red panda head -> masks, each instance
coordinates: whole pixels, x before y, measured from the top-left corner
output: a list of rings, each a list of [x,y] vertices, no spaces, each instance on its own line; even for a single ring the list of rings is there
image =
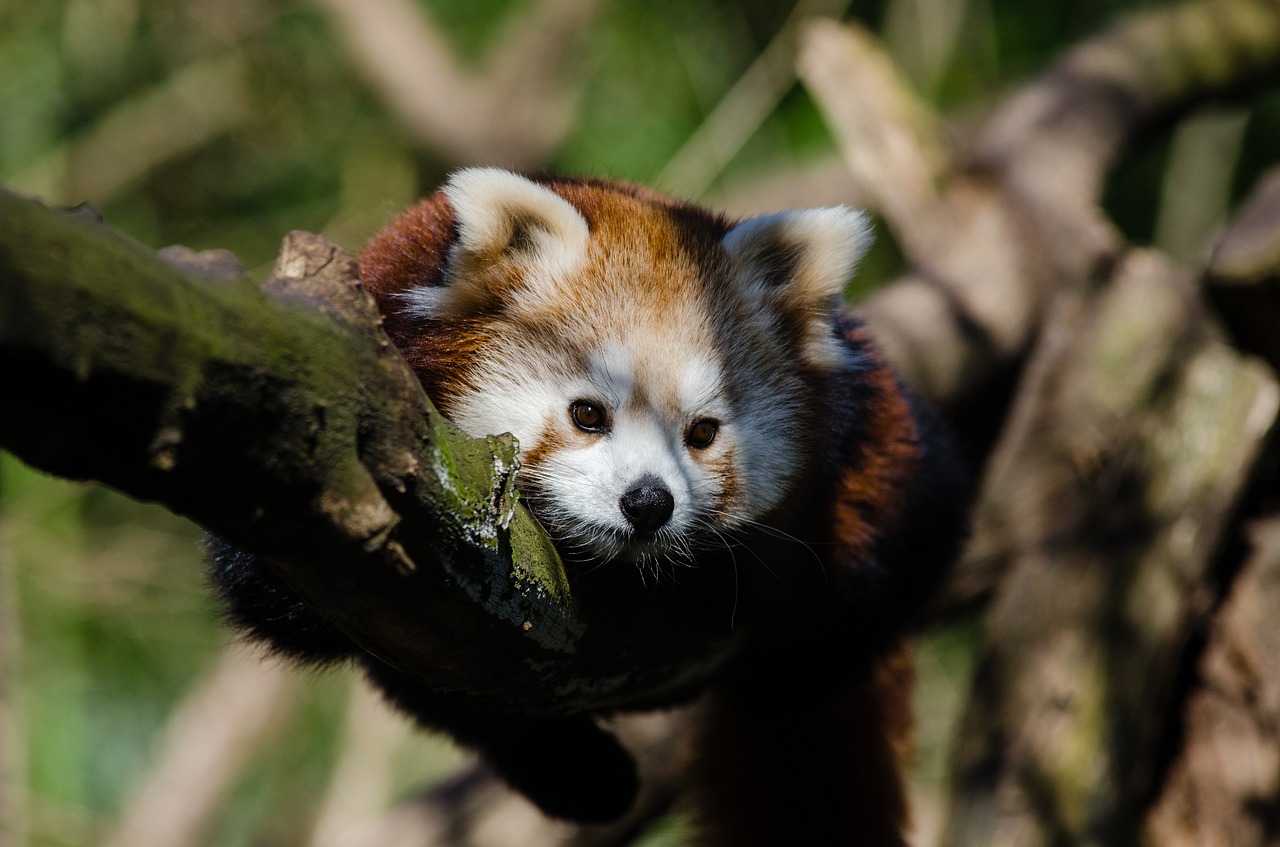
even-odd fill
[[[857,366],[833,331],[833,315],[845,284],[871,239],[863,214],[845,207],[791,211],[735,223],[636,186],[602,181],[530,179],[497,169],[470,169],[456,173],[440,192],[402,215],[370,243],[360,259],[364,283],[378,299],[389,331],[442,413],[471,435],[510,432],[520,441],[522,466],[517,480],[531,507],[570,559],[673,562],[778,508],[799,481],[821,435],[824,387],[831,372]]]

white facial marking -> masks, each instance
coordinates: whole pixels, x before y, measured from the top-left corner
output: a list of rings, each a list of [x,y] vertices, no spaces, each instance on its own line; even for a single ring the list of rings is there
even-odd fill
[[[596,392],[590,396],[604,400],[608,406],[615,409],[626,405],[635,390],[635,376],[630,352],[620,344],[611,344],[592,354],[589,364],[588,390]]]
[[[679,373],[679,396],[682,407],[700,416],[719,418],[725,414],[715,408],[725,402],[721,397],[723,380],[719,365],[705,356],[694,356],[685,362]]]
[[[690,478],[680,459],[679,445],[653,416],[616,410],[611,430],[581,447],[557,451],[546,461],[547,489],[558,506],[592,529],[606,543],[595,545],[595,553],[611,557],[627,554],[627,539],[633,535],[633,528],[621,509],[621,498],[644,476],[656,477],[674,500],[673,515],[659,533],[686,534],[694,517],[691,509]]]

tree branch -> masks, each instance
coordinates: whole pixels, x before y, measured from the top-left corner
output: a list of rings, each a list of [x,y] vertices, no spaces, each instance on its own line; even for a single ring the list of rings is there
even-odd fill
[[[1267,0],[1201,0],[1135,14],[1070,50],[1058,64],[1036,82],[1020,90],[996,118],[986,125],[972,154],[974,166],[999,174],[1025,191],[1063,208],[1093,209],[1107,171],[1137,130],[1196,102],[1237,88],[1274,71],[1280,58],[1280,7]]]
[[[21,621],[14,567],[0,565],[0,830],[18,847],[28,844],[28,825],[27,734],[19,696],[19,675],[22,662],[22,640]],[[12,561],[9,548],[9,525],[0,515],[0,560]]]
[[[52,149],[14,177],[12,185],[50,200],[87,201],[103,205],[125,188],[139,181],[161,164],[182,156],[246,122],[254,115],[247,60],[239,50],[190,64],[161,84],[118,106],[74,138]]]
[[[711,621],[686,598],[658,592],[644,598],[651,627],[638,633],[626,597],[598,580],[570,598],[562,565],[544,534],[515,498],[515,447],[509,438],[469,439],[432,410],[414,374],[380,331],[373,302],[359,289],[355,261],[317,236],[291,235],[267,287],[189,277],[103,227],[57,213],[10,194],[0,194],[0,392],[19,413],[0,416],[0,444],[38,468],[72,478],[98,480],[140,499],[157,501],[272,561],[299,594],[372,652],[429,684],[461,693],[492,709],[554,714],[647,703],[699,682],[726,658],[734,643],[725,621]]]
[[[1152,254],[1134,252],[1097,296],[1068,295],[1057,303],[1024,381],[1004,437],[991,460],[975,522],[975,543],[1000,538],[1004,577],[989,613],[983,661],[956,753],[957,790],[947,845],[1023,845],[1102,842],[1097,833],[1112,833],[1120,844],[1136,836],[1142,804],[1155,788],[1158,745],[1173,705],[1183,648],[1211,606],[1206,593],[1210,567],[1280,411],[1280,386],[1271,370],[1222,343],[1196,298],[1190,275]],[[979,547],[970,556],[994,555]]]
[[[680,196],[699,197],[717,180],[726,167],[770,115],[795,82],[795,43],[798,30],[805,19],[815,15],[842,16],[849,5],[849,0],[798,0],[782,26],[762,51],[666,164],[655,181],[663,189]]]
[[[389,106],[418,137],[446,159],[458,165],[497,162],[516,168],[538,168],[571,127],[580,82],[568,74],[565,60],[599,5],[598,0],[544,0],[525,12],[516,14],[479,69],[468,68],[422,5],[402,0],[315,0],[328,13],[347,42],[353,59]]]
[[[1146,843],[1163,847],[1193,847],[1197,845],[1262,845],[1274,842],[1274,814],[1280,799],[1280,668],[1274,658],[1280,654],[1280,631],[1275,624],[1280,615],[1280,520],[1273,513],[1249,526],[1250,555],[1211,631],[1199,668],[1199,685],[1187,702],[1184,746],[1146,823]]]
[[[223,799],[251,757],[279,728],[292,709],[297,679],[288,668],[263,662],[260,653],[237,645],[222,652],[199,679],[170,717],[158,751],[142,783],[134,790],[113,830],[100,843],[106,847],[176,847],[203,842]]]

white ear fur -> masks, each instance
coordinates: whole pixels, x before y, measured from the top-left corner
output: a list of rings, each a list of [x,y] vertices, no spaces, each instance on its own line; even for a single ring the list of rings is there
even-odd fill
[[[470,168],[456,172],[442,189],[455,212],[459,233],[458,245],[461,250],[475,255],[492,256],[510,248],[533,249],[541,261],[555,261],[568,256],[581,256],[589,235],[587,222],[575,207],[549,189],[517,174],[494,168]],[[530,244],[513,244],[513,238],[529,238]]]
[[[871,226],[867,214],[846,206],[793,210],[746,220],[732,227],[721,242],[747,273],[749,281],[765,297],[804,308],[815,308],[839,297],[859,261],[866,253],[872,242]]]
[[[586,220],[574,206],[548,188],[516,174],[496,168],[471,168],[457,171],[442,189],[453,210],[458,236],[449,258],[448,281],[444,286],[416,287],[401,293],[405,310],[416,317],[424,318],[478,309],[495,302],[531,302],[554,297],[555,283],[575,271],[585,259],[589,232]]]

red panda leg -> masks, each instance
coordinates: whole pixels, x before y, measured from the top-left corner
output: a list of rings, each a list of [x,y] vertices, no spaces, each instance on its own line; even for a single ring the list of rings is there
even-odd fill
[[[913,724],[909,699],[915,674],[907,650],[899,649],[878,660],[869,679],[810,709],[797,709],[780,716],[740,709],[722,690],[711,694],[703,723],[699,749],[702,757],[694,780],[695,842],[700,847],[750,847],[754,845],[855,845],[859,847],[904,847],[908,813],[900,768],[909,751]]]

